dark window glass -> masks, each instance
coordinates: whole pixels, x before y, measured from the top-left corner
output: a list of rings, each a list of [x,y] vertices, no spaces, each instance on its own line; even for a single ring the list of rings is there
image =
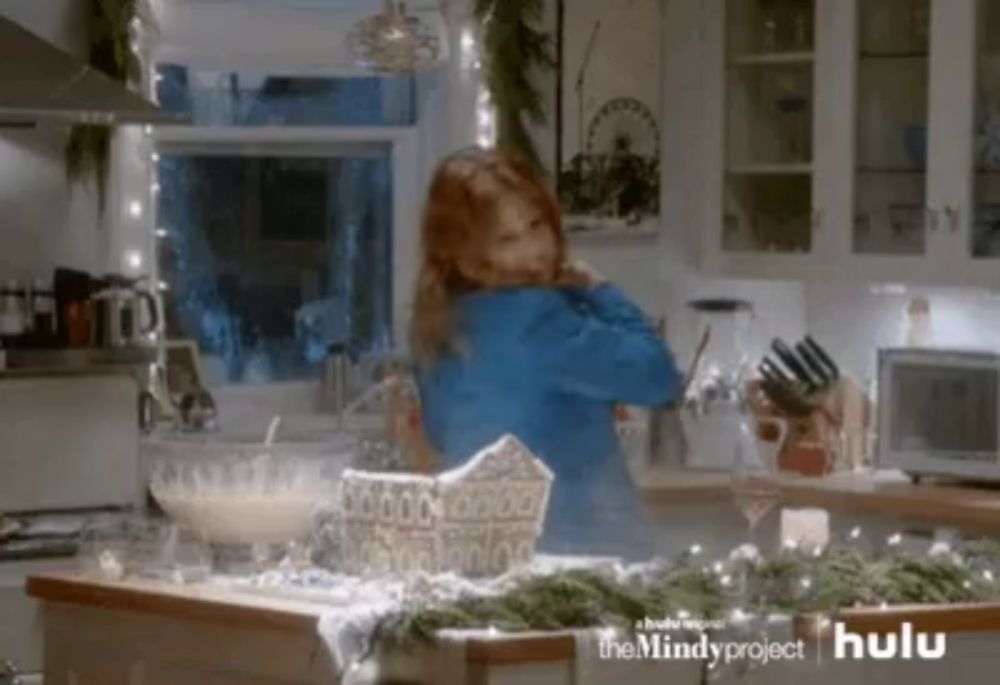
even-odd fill
[[[160,274],[168,286],[166,297],[169,337],[197,339],[211,381],[224,382],[287,380],[314,376],[330,342],[346,342],[359,352],[382,352],[391,347],[391,303],[392,188],[389,146],[368,145],[326,157],[215,155],[198,153],[162,154],[160,164],[161,189],[158,224],[166,232],[159,244]]]

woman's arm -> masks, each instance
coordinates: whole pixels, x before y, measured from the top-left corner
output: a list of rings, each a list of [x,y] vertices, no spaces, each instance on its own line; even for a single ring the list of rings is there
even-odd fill
[[[641,311],[615,285],[604,283],[591,288],[574,288],[564,292],[554,292],[552,300],[540,315],[531,332],[560,388],[565,391],[598,400],[653,405],[662,404],[675,399],[681,386],[680,376],[670,352]]]

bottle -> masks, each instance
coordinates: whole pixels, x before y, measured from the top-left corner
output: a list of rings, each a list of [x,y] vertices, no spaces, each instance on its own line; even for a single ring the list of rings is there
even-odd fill
[[[47,336],[55,333],[56,325],[54,292],[46,286],[42,279],[36,279],[31,290],[30,307],[32,323],[32,329],[37,335]]]
[[[903,344],[908,347],[929,347],[933,345],[933,329],[930,303],[925,297],[917,296],[908,303],[904,316],[904,339]]]

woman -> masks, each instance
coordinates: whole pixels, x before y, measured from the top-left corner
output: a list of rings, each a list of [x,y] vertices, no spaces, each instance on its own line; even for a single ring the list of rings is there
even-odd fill
[[[568,265],[557,200],[528,166],[497,152],[470,149],[447,158],[438,168],[430,189],[423,224],[423,257],[415,294],[410,343],[418,361],[418,381],[425,434],[446,469],[456,465],[505,434],[514,434],[554,471],[555,479],[540,549],[547,552],[600,553],[639,557],[651,553],[651,537],[615,437],[614,412],[615,403],[658,405],[675,397],[680,378],[669,352],[640,311],[617,288],[583,265]]]

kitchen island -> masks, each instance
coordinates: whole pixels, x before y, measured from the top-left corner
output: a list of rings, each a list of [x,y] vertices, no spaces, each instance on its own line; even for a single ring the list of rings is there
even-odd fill
[[[321,618],[335,607],[315,598],[267,595],[219,581],[181,585],[150,580],[102,581],[72,574],[32,576],[26,591],[41,605],[38,623],[44,627],[46,682],[56,685],[206,683],[338,683],[338,668],[317,628]],[[359,682],[464,683],[545,683],[581,685],[604,682],[701,682],[701,663],[669,661],[608,661],[594,658],[597,631],[497,635],[480,631],[444,631],[437,645],[414,654],[382,654],[353,675],[368,677]],[[914,486],[900,473],[838,474],[823,478],[781,477],[782,506],[828,508],[834,534],[862,524],[867,538],[877,544],[881,535],[898,530],[916,534],[915,543],[921,546],[943,530],[1000,537],[1000,489],[928,483]],[[876,682],[876,676],[930,683],[945,677],[964,683],[987,682],[981,676],[1000,667],[1000,605],[980,604],[845,611],[839,616],[850,630],[891,633],[910,621],[917,630],[949,632],[949,658],[942,662],[841,662],[817,666],[817,657],[801,663],[784,663],[747,674],[748,682],[774,683],[829,676],[831,682]],[[745,525],[732,505],[727,474],[684,471],[647,470],[634,472],[644,498],[649,501],[661,522],[665,554],[673,555],[698,542],[708,559],[727,552],[746,539]],[[811,656],[830,651],[803,631],[803,624],[789,621],[785,630],[810,639]],[[757,537],[763,546],[766,531],[777,542],[775,515],[771,514]]]
[[[256,597],[212,584],[178,585],[149,581],[104,582],[73,575],[49,575],[30,578],[27,592],[42,603],[45,634],[45,675],[48,685],[154,685],[339,683],[333,662],[317,632],[317,622],[325,607],[316,602]],[[601,660],[593,648],[595,631],[491,635],[468,631],[447,631],[436,648],[407,655],[385,655],[376,674],[355,672],[341,682],[424,683],[455,685],[550,683],[554,685],[586,685],[627,682],[631,685],[665,682],[694,685],[703,681],[700,661]],[[850,631],[895,632],[906,621],[916,630],[947,632],[948,650],[945,659],[930,661],[912,660],[874,661],[835,660],[828,639],[815,640],[800,628],[810,621],[787,622],[784,639],[803,639],[807,656],[803,660],[772,663],[749,673],[742,682],[780,684],[811,679],[815,684],[893,682],[904,679],[912,685],[930,685],[946,679],[952,685],[990,683],[1000,663],[1000,604],[853,610],[838,617]],[[726,670],[717,682],[738,682],[739,672]]]
[[[70,574],[31,577],[26,591],[42,604],[45,639],[45,680],[48,685],[221,685],[253,683],[340,683],[335,661],[316,628],[327,607],[318,602],[268,598],[231,590],[215,583],[180,585],[141,580],[107,582]],[[581,636],[569,632],[529,633],[500,637],[484,631],[443,631],[437,647],[406,654],[383,654],[345,677],[342,682],[425,683],[438,685],[548,683],[552,685],[604,681],[587,680],[577,673],[577,651]],[[626,682],[653,682],[650,670],[681,682],[698,682],[701,663],[651,663],[626,665]]]

